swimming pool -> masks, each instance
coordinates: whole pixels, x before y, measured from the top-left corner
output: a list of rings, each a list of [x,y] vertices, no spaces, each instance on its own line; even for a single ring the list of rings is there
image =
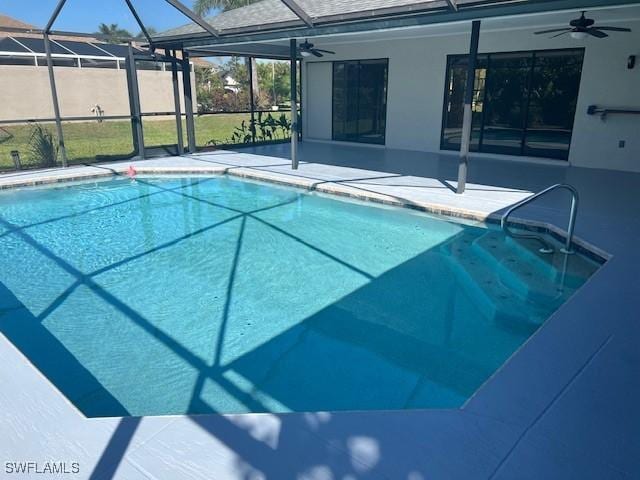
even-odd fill
[[[534,244],[516,242],[491,227],[465,224],[402,209],[345,201],[283,187],[221,177],[119,179],[0,193],[0,247],[3,254],[0,275],[0,330],[86,416],[152,415],[206,413],[435,408],[451,408],[461,406],[555,310],[597,270],[598,264],[580,255],[541,255]]]

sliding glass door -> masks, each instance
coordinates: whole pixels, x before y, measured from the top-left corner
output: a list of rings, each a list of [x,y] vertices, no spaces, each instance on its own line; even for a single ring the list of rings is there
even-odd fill
[[[488,75],[486,86],[486,93],[485,112],[481,132],[481,150],[489,152],[517,155],[521,154],[524,131],[526,126],[524,121],[529,92],[528,88],[531,65],[531,57],[518,54],[498,54],[487,57]]]
[[[333,62],[333,130],[332,139],[337,140],[379,144],[385,144],[387,82],[388,70],[388,59]]]
[[[533,65],[529,101],[527,112],[527,127],[523,147],[523,154],[533,156],[558,157],[558,149],[566,153],[565,159],[568,154],[576,107],[581,74],[583,56],[581,51],[571,55],[567,55],[563,52],[536,52]]]
[[[583,53],[582,49],[567,50],[484,54],[479,56],[476,69],[476,79],[472,106],[473,114],[471,150],[490,153],[536,156],[563,159],[567,159],[574,119],[581,73]],[[462,106],[466,77],[467,56],[449,56],[448,61],[441,148],[459,150],[462,125]]]

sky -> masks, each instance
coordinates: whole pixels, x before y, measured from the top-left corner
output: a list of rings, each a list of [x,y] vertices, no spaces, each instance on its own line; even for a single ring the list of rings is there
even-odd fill
[[[54,26],[54,30],[59,30],[91,33],[96,32],[100,23],[115,23],[135,34],[140,30],[128,9],[124,0],[68,0]],[[131,0],[146,26],[154,27],[158,32],[190,22],[189,20],[163,0]],[[59,0],[0,0],[0,14],[4,14],[34,25],[41,28],[46,24],[58,1]],[[181,0],[184,4],[191,8],[195,0]]]

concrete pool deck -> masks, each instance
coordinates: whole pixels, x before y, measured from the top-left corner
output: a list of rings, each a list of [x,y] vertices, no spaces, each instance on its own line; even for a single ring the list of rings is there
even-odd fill
[[[303,143],[300,169],[291,171],[286,145],[90,166],[56,170],[11,173],[0,176],[0,188],[111,175],[134,165],[140,173],[179,173],[230,174],[289,184],[482,219],[553,183],[568,182],[582,193],[576,235],[612,256],[609,260],[461,409],[435,410],[219,415],[87,419],[4,338],[0,335],[0,454],[2,475],[23,479],[30,475],[7,474],[5,462],[36,461],[41,470],[47,461],[79,462],[80,474],[68,474],[62,478],[190,478],[215,479],[260,478],[285,479],[292,478],[485,479],[571,479],[636,478],[640,477],[640,332],[640,256],[637,245],[640,238],[640,174],[504,161],[487,158],[472,161],[467,194],[455,195],[456,156]],[[519,217],[565,228],[568,206],[565,194],[558,192],[519,212]],[[31,477],[46,477],[32,472]]]

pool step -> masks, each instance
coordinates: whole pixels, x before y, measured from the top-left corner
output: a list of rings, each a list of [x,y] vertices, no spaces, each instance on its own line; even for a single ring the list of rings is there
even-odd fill
[[[547,310],[523,295],[518,291],[511,288],[502,281],[499,270],[495,266],[495,260],[483,255],[478,255],[472,243],[478,238],[477,232],[463,233],[451,241],[441,246],[443,255],[457,278],[460,286],[486,318],[492,319],[506,328],[521,331],[529,331],[534,330],[547,318]]]
[[[493,266],[496,270],[502,283],[517,292],[523,297],[538,302],[550,302],[559,305],[581,284],[585,273],[585,260],[580,256],[567,256],[558,251],[553,254],[543,254],[538,251],[538,245],[534,242],[525,242],[508,237],[500,232],[490,231],[472,241],[472,251]],[[562,272],[563,261],[567,261],[564,278]]]
[[[555,280],[556,274],[552,265],[539,258],[530,250],[515,244],[512,239],[497,232],[491,231],[473,240],[470,250],[476,255],[494,268],[503,284],[523,297],[536,301],[555,301],[561,293]]]

